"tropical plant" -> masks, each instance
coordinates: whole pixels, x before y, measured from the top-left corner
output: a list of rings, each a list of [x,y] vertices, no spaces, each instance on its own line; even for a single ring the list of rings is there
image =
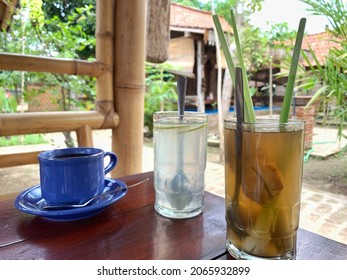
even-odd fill
[[[316,66],[312,64],[308,56],[304,54],[304,60],[308,63],[310,71],[307,74],[306,81],[298,87],[303,87],[307,90],[313,90],[314,94],[307,106],[309,106],[317,100],[321,100],[323,104],[323,124],[328,124],[329,117],[332,117],[332,121],[338,121],[338,138],[347,137],[343,132],[344,127],[347,120],[347,80],[346,76],[347,66],[346,59],[343,59],[347,53],[343,54],[337,54],[340,52],[336,50],[331,51],[326,59],[324,66],[319,65],[318,60],[312,49],[310,51],[311,56],[315,60]]]
[[[338,44],[338,47],[331,48],[323,66],[319,61],[311,48],[309,54],[313,59],[314,63],[311,62],[308,55],[303,54],[305,60],[308,65],[310,70],[304,77],[304,81],[301,86],[315,91],[311,100],[307,106],[309,106],[318,99],[322,99],[324,106],[324,120],[326,121],[329,116],[333,116],[333,121],[338,121],[338,138],[347,137],[343,132],[347,119],[347,20],[346,16],[347,12],[347,4],[340,0],[301,0],[305,3],[310,6],[309,11],[316,15],[322,15],[327,17],[331,25],[331,29],[326,29],[332,36],[332,41]]]
[[[177,104],[176,83],[173,75],[164,69],[171,69],[172,67],[166,63],[160,64],[152,64],[146,63],[146,86],[144,116],[144,123],[148,128],[148,136],[151,136],[153,132],[153,113],[157,111],[172,110],[177,110]]]

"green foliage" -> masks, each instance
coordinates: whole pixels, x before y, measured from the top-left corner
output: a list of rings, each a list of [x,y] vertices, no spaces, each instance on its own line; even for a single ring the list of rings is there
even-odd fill
[[[267,48],[268,40],[261,30],[259,28],[255,28],[251,26],[246,26],[242,31],[240,35],[240,40],[242,43],[242,51],[246,68],[248,71],[255,72],[261,68],[265,63],[266,65],[268,61],[267,56]]]
[[[195,7],[193,8],[202,9],[203,7],[205,5],[198,0],[171,0],[172,3],[175,3],[180,4],[186,6]]]
[[[293,45],[288,45],[288,41],[293,40],[296,38],[297,31],[289,28],[288,23],[284,22],[282,23],[277,23],[272,25],[270,30],[269,33],[265,34],[268,41],[269,41],[273,48],[288,48],[292,49]]]
[[[150,136],[152,135],[153,129],[153,113],[157,111],[170,110],[177,110],[177,106],[176,83],[173,75],[165,71],[165,69],[169,69],[172,67],[166,63],[154,65],[146,63],[146,82],[145,105],[144,111],[145,115],[144,118],[145,126],[148,126]]]
[[[4,89],[0,87],[0,113],[11,113],[16,112],[17,108],[17,104],[18,105],[16,100],[15,97],[11,96],[7,96]]]
[[[28,8],[28,12],[29,20],[31,23],[32,27],[36,30],[40,30],[44,24],[44,14],[42,10],[42,0],[21,0],[21,5]]]
[[[0,52],[20,53],[52,57],[74,58],[90,60],[94,60],[95,40],[95,1],[84,0],[82,1],[48,1],[34,0],[21,1],[21,8],[17,10],[17,14],[13,18],[9,32],[0,32]],[[44,85],[41,90],[43,91],[48,88],[62,88],[56,93],[60,95],[59,102],[62,110],[83,109],[94,109],[91,105],[95,100],[95,78],[87,77],[42,73],[26,72],[24,78],[25,86],[22,90],[27,100],[39,93],[28,89],[28,84],[33,84],[38,83]],[[21,89],[22,73],[18,71],[2,71],[0,74],[0,85],[8,89]]]
[[[95,32],[95,0],[77,0],[73,1],[59,0],[54,1],[44,1],[42,8],[46,19],[53,19],[45,22],[45,27],[47,31],[53,34],[59,34],[61,25],[67,25],[72,29],[67,32],[73,34],[78,40],[78,46],[75,51],[79,59],[88,59],[95,56],[95,42],[94,38]]]
[[[300,1],[308,5],[307,11],[311,11],[313,15],[319,15],[327,17],[328,20],[331,26],[330,32],[336,37],[340,37],[345,39],[346,41],[347,37],[347,19],[346,15],[347,9],[347,5],[346,1],[342,0],[302,0]]]
[[[347,138],[343,133],[347,120],[347,35],[347,4],[340,0],[317,0],[313,1],[309,0],[301,0],[310,6],[309,11],[316,15],[322,15],[327,17],[333,29],[326,30],[331,33],[333,37],[332,41],[338,43],[339,47],[330,49],[329,53],[323,65],[320,64],[315,53],[310,49],[309,55],[312,57],[315,63],[311,63],[309,56],[303,53],[304,58],[309,67],[310,71],[306,72],[302,75],[301,88],[308,90],[313,90],[314,94],[308,106],[319,99],[323,101],[323,106],[324,120],[327,121],[328,117],[333,117],[333,121],[338,121],[338,138],[344,137]]]
[[[303,85],[306,86],[305,90],[313,90],[314,94],[308,105],[309,106],[317,100],[322,100],[323,102],[324,123],[327,124],[328,118],[333,116],[333,121],[337,120],[339,129],[338,134],[339,138],[343,137],[347,137],[347,135],[343,135],[343,131],[347,117],[347,80],[346,76],[347,68],[347,60],[342,58],[346,56],[346,48],[344,54],[340,54],[340,51],[335,50],[331,50],[323,67],[317,63],[316,67],[311,64],[308,56],[304,54],[305,61],[309,64],[310,71],[305,73],[303,80]],[[310,52],[311,56],[318,62],[316,55],[311,48]]]
[[[95,25],[95,6],[86,6],[81,8],[77,8],[67,16],[66,21],[62,21],[58,15],[55,15],[45,20],[45,28],[39,34],[42,42],[49,47],[50,53],[51,56],[57,53],[59,57],[70,58],[90,59],[95,57],[95,34],[89,29],[90,21],[93,20]]]
[[[29,134],[23,136],[23,140],[22,142],[21,136],[1,137],[0,138],[0,147],[9,146],[21,145],[21,144],[25,145],[36,144],[41,144],[49,142],[44,138],[45,137],[41,134]]]

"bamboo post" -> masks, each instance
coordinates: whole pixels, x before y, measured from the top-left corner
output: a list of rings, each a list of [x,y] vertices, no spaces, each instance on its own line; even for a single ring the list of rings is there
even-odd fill
[[[117,166],[111,176],[122,176],[142,172],[142,156],[143,136],[144,114],[145,68],[146,7],[148,1],[138,0],[131,0],[127,1],[119,0],[115,0],[115,10],[114,25],[115,29],[114,58],[114,95],[115,109],[120,118],[120,122],[118,126],[112,130],[112,141],[113,151],[117,153],[119,160]]]
[[[96,103],[97,111],[105,116],[105,120],[104,127],[109,127],[113,120],[112,117],[114,113],[113,90],[113,27],[114,29],[113,22],[114,15],[113,4],[114,0],[97,0],[96,7],[96,59],[100,64],[105,65],[108,70],[103,72],[96,80]]]
[[[78,146],[81,147],[93,147],[92,129],[91,128],[89,125],[84,125],[76,131]]]

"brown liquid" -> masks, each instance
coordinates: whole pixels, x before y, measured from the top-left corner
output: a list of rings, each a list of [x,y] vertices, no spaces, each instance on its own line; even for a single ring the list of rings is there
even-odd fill
[[[82,157],[89,156],[89,154],[65,154],[67,155],[63,155],[51,157],[54,159],[58,159],[71,158]]]
[[[303,152],[303,131],[279,132],[243,132],[241,162],[235,158],[235,130],[225,128],[225,137],[226,199],[227,240],[240,250],[249,254],[261,257],[280,257],[295,249],[296,243],[296,232],[298,227],[302,176]],[[236,164],[241,164],[240,180],[236,178]],[[236,184],[238,184],[239,192],[235,194]]]

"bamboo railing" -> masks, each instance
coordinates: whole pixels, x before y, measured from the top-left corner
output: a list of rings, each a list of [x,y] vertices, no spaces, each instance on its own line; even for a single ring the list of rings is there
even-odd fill
[[[0,136],[20,135],[31,133],[41,133],[71,131],[76,131],[79,146],[93,146],[92,129],[112,129],[112,145],[110,149],[116,153],[119,158],[117,167],[111,176],[121,176],[141,172],[142,164],[144,89],[146,14],[146,1],[140,0],[96,0],[96,62],[78,60],[49,58],[43,57],[4,53],[0,53],[0,70],[10,70],[57,73],[59,74],[96,76],[96,111],[88,112],[44,112],[17,114],[0,114]],[[25,153],[4,155],[0,155],[0,168],[10,166],[37,163],[37,151]]]
[[[58,59],[54,58],[42,57],[30,55],[25,55],[6,53],[0,53],[1,69],[4,70],[17,70],[24,71],[54,73],[58,74],[79,75],[85,75],[94,77],[98,77],[105,71],[107,66],[99,62],[90,62],[81,60],[73,59]],[[19,62],[20,64],[20,70],[19,67]]]

